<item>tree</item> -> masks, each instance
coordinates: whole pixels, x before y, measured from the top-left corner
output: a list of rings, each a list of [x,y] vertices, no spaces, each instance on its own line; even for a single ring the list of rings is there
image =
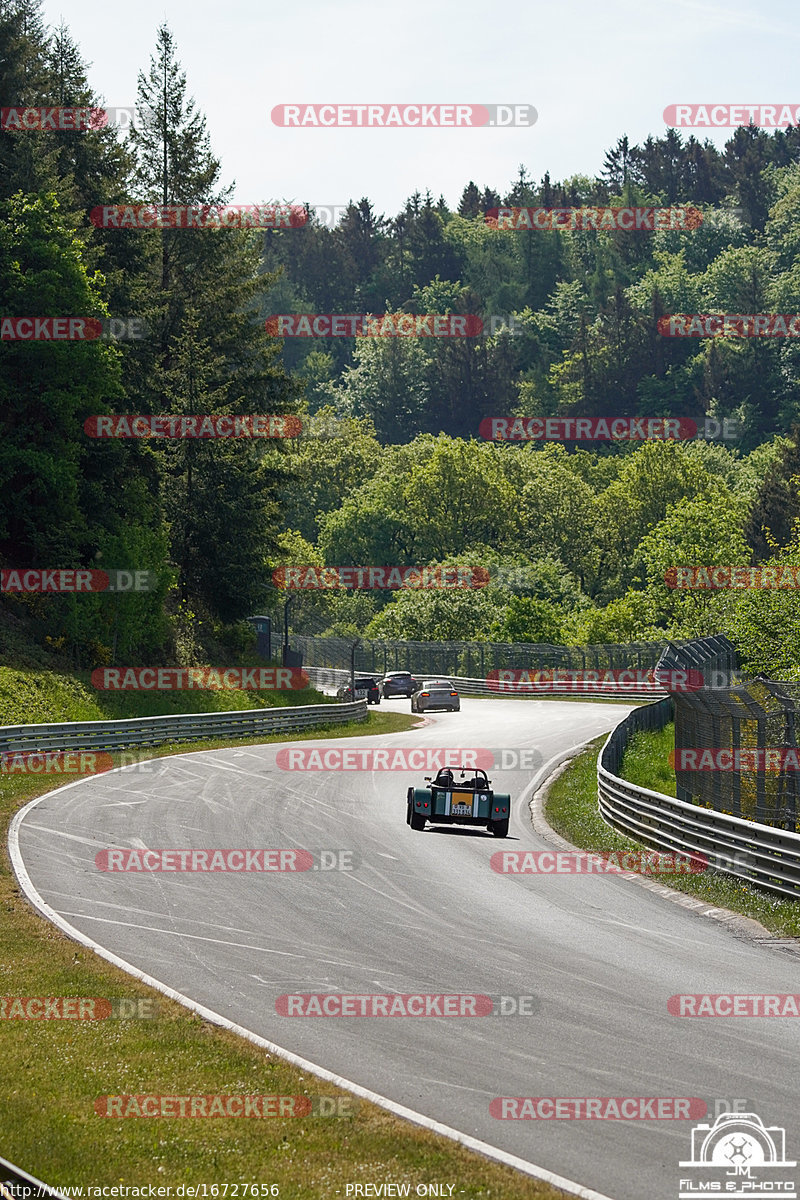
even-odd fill
[[[15,565],[73,565],[84,561],[94,538],[84,524],[82,463],[88,456],[82,425],[87,417],[108,411],[108,401],[121,394],[118,354],[111,348],[97,341],[0,341],[0,486],[4,500],[0,524],[0,555]],[[4,297],[4,316],[71,316],[104,312],[99,279],[89,276],[82,258],[82,245],[61,213],[55,195],[27,199],[21,195],[3,203],[0,227],[0,292]]]
[[[628,191],[631,172],[638,158],[637,148],[632,148],[626,135],[617,140],[617,145],[606,153],[602,177],[608,184],[612,192],[617,195],[624,194]]]
[[[560,644],[563,640],[563,614],[551,603],[530,597],[514,596],[509,602],[500,620],[495,622],[490,631],[491,640],[496,642]]]
[[[41,0],[14,0],[0,9],[0,85],[4,106],[34,107],[51,101],[51,80],[47,67],[49,39],[41,13]],[[7,199],[18,192],[28,193],[53,192],[65,203],[69,189],[59,177],[57,139],[65,133],[1,130],[0,135],[0,196]]]
[[[784,443],[778,459],[767,470],[749,516],[745,530],[747,539],[756,561],[760,562],[770,557],[776,548],[785,548],[790,544],[796,522],[800,515],[800,427],[796,426],[792,431],[791,438]]]
[[[422,562],[437,561],[446,555],[461,554],[471,546],[485,544],[500,547],[515,543],[520,527],[518,499],[504,469],[504,458],[501,448],[456,440],[440,436],[428,463],[413,470],[400,490],[402,508],[409,526],[416,531],[418,551]]]
[[[765,171],[770,159],[770,136],[756,125],[739,126],[725,145],[724,160],[734,184],[738,198],[752,227],[760,231],[764,228],[771,203],[774,198],[774,182]]]
[[[479,215],[481,206],[481,198],[479,189],[474,182],[471,181],[464,189],[458,208],[458,215],[465,218],[470,219]]]
[[[160,251],[153,261],[151,322],[157,331],[144,372],[144,402],[151,412],[284,413],[292,409],[298,389],[276,362],[279,351],[253,319],[253,302],[258,289],[271,281],[258,276],[259,238],[245,231],[164,229],[151,232]],[[277,547],[277,494],[286,472],[278,451],[238,439],[220,443],[196,442],[154,450],[163,476],[163,502],[169,520],[172,556],[179,565],[182,600],[200,603],[209,614],[231,623],[249,612],[265,587],[267,563]],[[220,163],[211,150],[205,119],[187,93],[186,77],[177,60],[174,38],[165,24],[157,33],[157,51],[148,74],[139,75],[138,104],[148,114],[131,139],[136,158],[134,177],[142,200],[164,204],[220,204],[231,192],[220,185]]]
[[[516,455],[508,448],[441,437],[420,437],[408,446],[393,448],[391,455],[384,455],[380,470],[357,490],[347,495],[340,508],[321,519],[319,545],[327,562],[361,565],[422,564],[438,561],[448,555],[461,555],[476,545],[513,549],[519,547],[520,519],[518,512],[518,494],[509,478]]]
[[[747,672],[766,675],[772,679],[793,680],[800,678],[800,592],[797,588],[775,589],[755,589],[731,592],[726,613],[725,630],[740,652],[742,668]],[[778,551],[763,563],[764,568],[800,567],[800,527],[796,523],[791,542],[787,547]]]
[[[399,591],[367,627],[366,636],[373,638],[431,641],[452,641],[489,640],[489,632],[500,613],[485,589],[443,590],[409,590]],[[440,566],[457,566],[456,560],[450,560]]]
[[[375,335],[356,338],[353,366],[346,368],[340,384],[334,393],[335,402],[340,411],[358,418],[367,417],[373,422],[379,439],[387,442],[410,441],[422,428],[430,390],[430,360],[417,337]]]
[[[690,638],[719,632],[727,604],[726,595],[712,589],[684,589],[669,586],[665,578],[671,569],[683,566],[747,565],[749,553],[743,532],[743,506],[731,496],[716,493],[684,498],[669,507],[665,517],[644,536],[635,552],[635,562],[643,564],[647,581],[644,591],[649,601],[653,624],[664,628],[670,638]]]
[[[520,517],[525,551],[529,557],[541,555],[543,551],[558,559],[575,574],[584,590],[590,590],[594,582],[595,565],[593,561],[592,544],[595,539],[596,504],[592,489],[574,475],[567,465],[568,457],[562,447],[548,446],[539,449],[530,446],[523,452],[522,461],[524,480],[519,498]]]
[[[329,513],[336,511],[347,497],[353,495],[375,474],[383,453],[370,418],[338,418],[331,407],[317,413],[320,423],[330,419],[333,437],[303,437],[290,450],[290,462],[294,472],[283,488],[283,519],[288,527],[299,531],[310,541],[316,541],[321,520]]]
[[[631,564],[637,547],[647,533],[664,520],[671,505],[707,491],[710,496],[717,488],[723,496],[726,492],[683,446],[675,442],[646,442],[639,448],[625,455],[617,478],[598,496],[596,516],[599,548],[596,583],[590,594],[611,598],[624,592],[633,574]]]

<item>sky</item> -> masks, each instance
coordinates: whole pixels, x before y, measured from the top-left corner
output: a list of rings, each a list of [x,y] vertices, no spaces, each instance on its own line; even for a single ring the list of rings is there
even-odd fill
[[[632,143],[665,134],[664,109],[674,103],[800,105],[798,0],[774,0],[766,5],[744,0],[529,0],[524,3],[473,0],[414,3],[407,0],[304,0],[283,5],[251,0],[169,0],[144,0],[103,10],[82,0],[45,0],[43,14],[51,27],[64,20],[89,66],[89,82],[109,107],[133,105],[138,73],[148,69],[159,25],[166,20],[174,35],[188,90],[206,116],[213,151],[222,161],[222,183],[234,183],[233,204],[279,200],[334,207],[368,196],[379,213],[395,215],[414,191],[429,191],[455,208],[468,181],[506,192],[523,164],[536,181],[548,170],[552,180],[601,172],[606,151],[626,134]],[[277,104],[528,104],[537,109],[537,120],[531,127],[391,128],[283,128],[270,117]],[[722,146],[733,129],[695,129],[695,136]]]

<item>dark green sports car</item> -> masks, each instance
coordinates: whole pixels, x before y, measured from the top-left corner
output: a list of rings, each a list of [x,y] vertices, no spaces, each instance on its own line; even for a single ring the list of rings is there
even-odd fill
[[[452,769],[443,768],[433,781],[426,776],[427,787],[419,788],[409,787],[407,795],[407,823],[415,830],[424,830],[427,820],[434,824],[453,824],[484,827],[496,837],[505,838],[508,833],[511,801],[509,795],[494,793],[485,772],[477,768],[460,768],[462,779],[456,783]],[[463,778],[468,770],[471,774],[470,778]]]

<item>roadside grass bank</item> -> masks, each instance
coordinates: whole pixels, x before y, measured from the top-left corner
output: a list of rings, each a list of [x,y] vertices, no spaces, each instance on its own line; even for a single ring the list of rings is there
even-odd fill
[[[0,666],[0,725],[70,722],[120,719],[164,715],[226,711],[335,703],[335,698],[326,696],[312,688],[297,690],[279,690],[193,689],[178,691],[99,690],[92,686],[90,672],[68,674],[46,669],[10,666]]]
[[[74,777],[0,775],[0,992],[3,997],[88,997],[156,1001],[153,1019],[55,1020],[0,1019],[0,1155],[55,1186],[219,1184],[239,1184],[276,1185],[282,1197],[312,1200],[343,1194],[346,1183],[408,1183],[413,1196],[417,1183],[450,1182],[457,1197],[559,1200],[563,1193],[357,1099],[191,1013],[70,940],[33,911],[18,887],[6,852],[9,820],[24,803]],[[260,1119],[117,1119],[98,1116],[93,1107],[98,1096],[122,1094],[312,1096],[341,1097],[353,1101],[351,1116]],[[408,714],[369,711],[367,721],[292,734],[291,741],[397,733],[418,726],[419,719]],[[279,734],[260,738],[177,743],[142,749],[142,758],[288,740]]]
[[[605,822],[598,811],[597,792],[597,758],[606,739],[605,734],[591,743],[550,786],[544,806],[545,817],[554,830],[577,847],[591,852],[641,850],[643,845],[619,833]],[[752,885],[712,870],[701,873],[648,875],[672,889],[690,894],[714,906],[726,908],[758,921],[775,935],[800,937],[800,903],[775,896]],[[634,735],[624,757],[620,773],[627,780],[652,790],[675,796],[674,774],[668,766],[668,754],[674,747],[674,724],[655,732],[642,731]]]

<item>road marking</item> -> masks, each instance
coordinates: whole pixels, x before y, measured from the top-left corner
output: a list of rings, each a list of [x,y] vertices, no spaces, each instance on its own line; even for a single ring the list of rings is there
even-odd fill
[[[96,847],[100,846],[102,843],[95,838],[88,838],[66,832],[62,830],[42,826],[31,823],[26,825],[26,829],[30,829],[50,834],[61,838]]]
[[[44,917],[74,940],[87,947],[114,965],[209,1021],[243,1037],[270,1053],[276,1054],[285,1060],[408,1121],[445,1137],[488,1158],[545,1182],[583,1200],[614,1200],[607,1196],[437,1121],[338,1075],[250,1031],[172,988],[108,950],[68,922],[39,895],[28,874],[19,849],[19,830],[24,817],[44,799],[85,782],[77,780],[35,799],[15,813],[10,825],[8,839],[9,854],[18,883],[31,903]]]
[[[168,929],[156,926],[135,924],[126,920],[118,920],[106,917],[101,917],[79,912],[66,912],[65,915],[77,919],[88,920],[100,923],[127,927],[164,935],[212,943],[233,948],[240,948],[257,951],[278,956],[291,957],[299,959],[306,959],[306,955],[272,949],[252,944],[235,942],[224,939],[192,934],[177,930]]]

